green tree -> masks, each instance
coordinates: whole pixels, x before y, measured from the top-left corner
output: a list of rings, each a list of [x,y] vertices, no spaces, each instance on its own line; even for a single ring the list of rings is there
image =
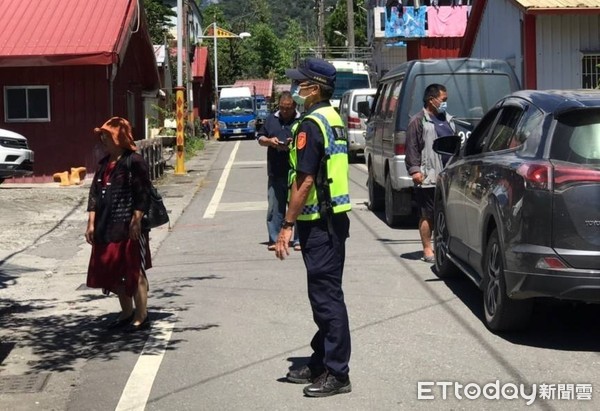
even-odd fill
[[[272,78],[276,77],[276,72],[279,67],[280,57],[280,49],[279,40],[273,31],[270,25],[263,23],[257,23],[251,27],[251,32],[252,36],[244,46],[246,60],[244,64],[244,72],[245,76],[256,78]]]
[[[325,38],[328,45],[333,46],[344,46],[346,39],[334,33],[334,31],[338,31],[346,35],[348,27],[347,20],[347,0],[339,0],[335,8],[326,21],[325,26]],[[354,0],[353,4],[354,24],[354,38],[356,47],[362,47],[367,46],[367,17],[364,8],[364,0]]]
[[[272,15],[270,6],[266,0],[251,0],[249,5],[249,9],[256,11],[255,18],[259,23],[268,24],[272,24]]]
[[[146,14],[150,36],[153,44],[163,44],[170,39],[169,29],[172,25],[170,22],[169,17],[175,17],[176,13],[168,7],[160,0],[143,0],[144,9]]]
[[[295,66],[300,46],[307,44],[304,32],[298,21],[288,18],[286,21],[287,26],[284,37],[280,41],[280,59],[276,71],[277,75],[276,79],[286,81],[285,70]]]

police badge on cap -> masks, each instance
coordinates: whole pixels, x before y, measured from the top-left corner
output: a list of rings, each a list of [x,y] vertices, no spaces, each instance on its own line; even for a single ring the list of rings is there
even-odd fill
[[[286,70],[286,76],[293,80],[300,81],[309,81],[318,84],[320,84],[334,88],[336,79],[336,69],[332,64],[322,59],[316,58],[308,58],[301,61],[296,69],[290,69]]]

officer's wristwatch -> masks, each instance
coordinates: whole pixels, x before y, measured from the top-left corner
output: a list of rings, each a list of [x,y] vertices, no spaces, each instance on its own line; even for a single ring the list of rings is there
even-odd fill
[[[293,228],[295,224],[294,222],[286,221],[288,220],[283,220],[282,225],[281,223],[281,228]]]

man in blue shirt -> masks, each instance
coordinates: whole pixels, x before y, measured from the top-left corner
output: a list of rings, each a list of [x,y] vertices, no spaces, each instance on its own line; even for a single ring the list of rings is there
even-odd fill
[[[279,98],[278,111],[269,115],[257,135],[258,144],[267,148],[268,198],[267,225],[268,231],[268,250],[275,251],[275,243],[285,216],[287,202],[289,161],[289,149],[288,145],[292,139],[291,126],[300,116],[290,92],[284,90]],[[297,230],[294,228],[293,246],[296,251],[300,251],[300,247]]]

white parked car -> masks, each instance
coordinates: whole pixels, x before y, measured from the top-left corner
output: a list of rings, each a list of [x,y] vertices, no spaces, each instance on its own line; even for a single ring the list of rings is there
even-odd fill
[[[365,136],[367,115],[358,112],[358,103],[363,102],[368,102],[370,107],[376,93],[377,89],[373,88],[362,88],[360,89],[352,89],[345,92],[342,96],[340,101],[339,112],[345,125],[348,134],[349,148],[349,156],[350,160],[355,161],[358,154],[363,154],[365,146]]]
[[[31,175],[33,171],[34,155],[33,151],[29,149],[27,139],[23,136],[17,133],[4,129],[0,129],[0,184],[7,178]]]

